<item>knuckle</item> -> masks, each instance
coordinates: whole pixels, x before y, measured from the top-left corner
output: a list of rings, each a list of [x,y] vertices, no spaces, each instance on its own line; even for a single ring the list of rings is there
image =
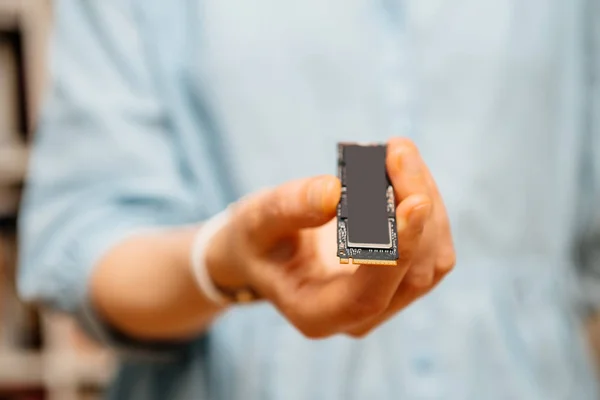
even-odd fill
[[[314,340],[325,339],[333,335],[333,333],[324,327],[320,327],[316,325],[312,325],[306,326],[297,327],[302,335],[309,339]]]
[[[416,272],[411,272],[407,278],[408,283],[414,288],[418,290],[426,290],[430,288],[433,284],[434,280],[434,276],[433,271],[420,271]]]
[[[244,232],[248,235],[253,235],[260,230],[261,220],[261,216],[259,212],[245,212],[244,214],[245,209],[240,209],[240,214],[243,213],[243,221],[245,221],[244,226]]]
[[[232,207],[233,219],[241,222],[240,227],[242,232],[250,235],[257,231],[260,228],[262,215],[260,207],[262,203],[261,197],[257,196],[254,196],[246,200],[236,203],[234,207]]]
[[[404,248],[406,249],[402,249],[399,251],[397,264],[400,265],[405,265],[409,264],[412,260],[414,256],[415,251],[413,249],[409,248]]]
[[[274,279],[265,284],[271,286],[270,296],[270,300],[284,316],[300,330],[306,324],[302,322],[306,320],[305,316],[301,312],[295,296],[290,296],[290,292],[289,287],[277,285]]]
[[[347,332],[346,335],[354,339],[364,339],[372,330],[372,328],[368,328],[366,329],[362,328],[364,329],[359,329],[353,330]]]
[[[264,218],[269,219],[277,219],[284,215],[284,203],[285,205],[284,197],[281,190],[275,190],[272,194],[262,205],[262,211]]]
[[[284,315],[290,314],[292,311],[289,301],[286,297],[281,295],[281,289],[275,285],[273,285],[273,282],[267,279],[263,279],[262,290],[265,294],[270,303],[277,307]]]
[[[427,234],[426,233],[426,222],[427,216],[424,216],[422,222],[423,223],[416,223],[412,225],[410,229],[407,229],[407,234],[412,238],[415,240],[419,240],[422,236],[426,236],[424,240],[428,240],[429,238]]]
[[[265,193],[252,199],[252,201],[246,202],[235,208],[236,214],[243,223],[245,232],[249,235],[255,235],[261,232],[266,225],[271,221],[275,221],[284,214],[284,207],[281,195],[277,190],[269,193]]]
[[[445,274],[453,270],[456,264],[456,256],[454,251],[450,251],[439,256],[436,262],[436,266],[435,267],[437,272]]]

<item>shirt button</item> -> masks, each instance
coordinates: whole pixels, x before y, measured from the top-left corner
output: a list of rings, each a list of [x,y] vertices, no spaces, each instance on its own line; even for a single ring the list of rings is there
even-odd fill
[[[428,375],[434,372],[434,362],[432,358],[427,356],[418,356],[412,361],[412,366],[415,372],[420,375]]]

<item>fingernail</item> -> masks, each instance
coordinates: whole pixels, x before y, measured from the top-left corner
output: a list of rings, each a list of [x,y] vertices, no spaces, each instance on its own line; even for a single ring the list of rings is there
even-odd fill
[[[412,174],[417,174],[421,172],[421,161],[415,151],[407,146],[402,146],[397,152],[397,161],[403,171]]]
[[[311,184],[308,195],[308,200],[310,205],[312,209],[317,210],[323,210],[324,196],[329,193],[335,183],[331,179],[325,178],[320,178]]]

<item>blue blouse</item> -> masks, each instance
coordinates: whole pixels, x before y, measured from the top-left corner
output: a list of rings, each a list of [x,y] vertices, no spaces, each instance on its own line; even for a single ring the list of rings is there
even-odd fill
[[[123,361],[111,393],[112,399],[301,400],[366,400],[597,399],[596,384],[581,328],[581,311],[600,305],[600,91],[597,83],[600,64],[600,2],[591,0],[301,0],[58,0],[51,63],[51,81],[35,145],[21,223],[22,250],[19,289],[23,299],[39,301],[77,316],[91,333],[116,349]],[[99,319],[88,304],[87,285],[92,267],[107,249],[134,232],[149,227],[195,223],[204,220],[244,194],[297,177],[334,172],[336,141],[383,141],[392,136],[410,136],[418,143],[440,186],[452,220],[459,260],[456,270],[436,290],[363,340],[338,337],[321,341],[306,340],[267,304],[228,311],[207,334],[188,343],[145,343],[125,336]]]

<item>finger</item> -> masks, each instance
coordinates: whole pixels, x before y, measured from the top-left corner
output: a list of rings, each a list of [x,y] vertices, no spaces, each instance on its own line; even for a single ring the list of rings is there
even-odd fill
[[[437,276],[446,274],[452,270],[456,260],[450,227],[443,204],[440,201],[434,208],[433,215],[425,226],[419,250],[413,259],[413,263],[407,273],[403,281],[417,289],[429,289],[434,283]]]
[[[453,269],[456,259],[449,220],[442,199],[436,186],[431,178],[432,195],[433,199],[433,214],[426,225],[421,243],[421,247],[405,279],[417,287],[430,287],[436,273],[447,273]]]
[[[430,195],[430,190],[426,166],[421,158],[418,150],[414,143],[408,139],[400,138],[389,140],[387,149],[386,166],[389,177],[393,186],[397,202],[399,203],[410,195],[419,193]]]
[[[287,292],[279,294],[278,306],[301,331],[312,337],[323,337],[342,331],[348,327],[377,316],[386,310],[408,268],[414,249],[418,247],[424,224],[430,213],[430,203],[426,196],[415,196],[408,199],[399,207],[408,217],[400,232],[401,256],[397,267],[386,267],[360,266],[352,275],[342,274],[327,281],[318,280],[300,281],[294,289],[281,288]]]
[[[384,323],[409,306],[414,302],[424,296],[436,287],[448,273],[437,273],[435,276],[431,286],[427,288],[422,288],[416,287],[405,281],[400,285],[387,310],[378,316],[364,323],[355,326],[347,330],[347,334],[354,337],[360,338],[365,336]]]
[[[414,263],[415,258],[419,256],[419,252],[422,247],[424,234],[429,219],[432,211],[431,201],[428,196],[418,194],[410,196],[401,202],[396,210],[396,216],[398,235],[398,251],[399,257],[397,263],[398,267],[405,270],[403,277],[410,272],[411,267]]]
[[[388,153],[387,166],[389,174],[395,189],[396,197],[401,199],[415,191],[419,192],[424,190],[432,197],[433,210],[432,221],[427,224],[423,235],[424,239],[421,247],[416,264],[409,270],[406,278],[417,286],[429,287],[433,279],[435,270],[446,272],[452,269],[455,263],[454,249],[448,216],[441,196],[432,175],[420,156],[417,148],[409,139],[396,138],[389,141],[388,146]]]
[[[433,266],[433,262],[426,264],[417,262],[424,257],[435,257],[436,249],[431,247],[436,244],[432,239],[433,230],[435,229],[435,225],[429,222],[432,211],[431,202],[428,196],[419,194],[417,195],[412,195],[402,201],[398,206],[396,210],[396,217],[398,228],[398,239],[400,263],[405,265],[408,269],[404,281],[406,279],[430,283],[434,273],[433,269],[427,266]],[[425,220],[420,241],[414,246],[409,246],[413,244],[404,237],[405,233],[400,228],[406,221],[407,216],[405,215],[406,203],[414,202],[415,200],[427,205],[424,215]]]
[[[435,264],[438,253],[439,240],[438,237],[438,228],[434,221],[430,217],[424,229],[421,241],[412,262],[411,266],[406,275],[404,281],[417,289],[430,287],[433,281],[435,273]]]
[[[240,206],[236,214],[240,220],[241,228],[249,241],[256,245],[261,250],[267,249],[287,236],[296,234],[300,229],[320,226],[330,220],[335,214],[341,191],[340,181],[335,176],[319,176],[290,182],[246,199]]]
[[[431,196],[433,207],[432,214],[424,229],[419,248],[413,258],[413,263],[392,299],[387,310],[378,316],[349,330],[348,333],[354,336],[363,336],[382,323],[434,288],[451,270],[455,263],[455,255],[450,226],[442,198],[432,176],[413,143],[405,139],[393,139],[388,144],[388,153],[387,166],[389,175],[394,185],[396,197],[401,199],[415,191],[421,191],[425,182],[427,193]]]
[[[438,199],[431,220],[425,228],[420,244],[422,248],[418,250],[418,254],[403,280],[385,312],[367,322],[358,325],[347,331],[349,335],[356,337],[362,337],[367,334],[421,297],[433,290],[454,267],[457,259],[452,241],[451,228],[444,206],[436,189],[433,197]],[[432,235],[427,230],[429,226],[436,226],[437,237],[427,237]],[[423,270],[427,276],[427,279],[421,279],[424,275]],[[431,249],[432,245],[436,245],[438,249]]]
[[[444,202],[437,185],[426,165],[426,176],[430,190],[430,194],[433,201],[433,222],[436,227],[438,246],[435,265],[436,272],[441,273],[448,273],[453,269],[456,263],[456,256],[453,241],[451,226]]]
[[[434,215],[434,220],[437,221],[440,244],[436,258],[435,267],[436,273],[441,274],[447,274],[453,269],[456,263],[456,254],[451,231],[451,225],[445,208],[443,204],[440,204],[436,210],[436,215]]]

